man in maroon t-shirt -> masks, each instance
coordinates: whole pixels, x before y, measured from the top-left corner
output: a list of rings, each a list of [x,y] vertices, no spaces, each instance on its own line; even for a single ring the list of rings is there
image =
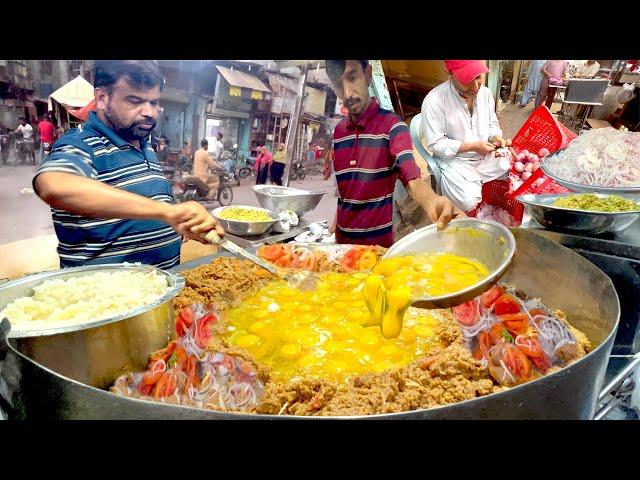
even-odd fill
[[[376,244],[388,248],[393,244],[393,196],[396,180],[400,179],[412,197],[425,211],[432,222],[436,223],[439,229],[444,229],[452,217],[465,216],[448,198],[436,194],[428,183],[423,180],[412,153],[413,147],[408,127],[400,118],[391,111],[382,109],[376,100],[369,96],[368,87],[372,80],[372,70],[367,60],[326,60],[326,70],[337,95],[350,114],[336,126],[334,133],[334,166],[339,192],[337,213],[333,226],[338,243]]]
[[[45,115],[42,120],[38,125],[38,132],[40,139],[40,157],[42,161],[44,151],[43,146],[44,143],[49,143],[51,146],[55,140],[56,134],[54,125],[50,121],[48,115]]]

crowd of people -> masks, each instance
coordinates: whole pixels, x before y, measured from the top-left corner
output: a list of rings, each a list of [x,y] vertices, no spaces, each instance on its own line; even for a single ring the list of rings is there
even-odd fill
[[[59,138],[64,134],[64,129],[55,125],[52,120],[51,114],[47,113],[41,117],[34,128],[26,118],[22,116],[18,118],[18,124],[16,128],[11,128],[0,123],[0,157],[4,165],[9,164],[11,157],[18,157],[15,163],[30,164],[35,165],[37,158],[41,161],[49,147]],[[36,144],[40,145],[36,156]]]

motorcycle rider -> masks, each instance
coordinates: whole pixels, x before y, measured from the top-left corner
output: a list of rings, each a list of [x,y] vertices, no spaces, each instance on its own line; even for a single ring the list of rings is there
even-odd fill
[[[193,178],[197,179],[198,195],[209,200],[215,200],[217,196],[217,192],[219,183],[219,179],[217,174],[213,175],[209,173],[209,168],[222,169],[221,165],[208,154],[208,143],[207,139],[201,139],[201,148],[197,150],[194,155]]]
[[[47,153],[50,151],[51,147],[55,140],[55,127],[51,122],[48,114],[43,117],[41,121],[38,125],[38,132],[40,139],[40,149],[39,153],[41,162],[45,155],[45,151]]]

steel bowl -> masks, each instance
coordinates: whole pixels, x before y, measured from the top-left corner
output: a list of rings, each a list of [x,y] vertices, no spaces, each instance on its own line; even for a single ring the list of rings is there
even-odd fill
[[[550,172],[549,163],[556,157],[559,152],[557,152],[543,159],[540,166],[544,174],[560,185],[574,192],[583,193],[587,193],[618,194],[640,194],[640,186],[630,187],[605,187],[582,184],[569,181],[561,178]]]
[[[530,216],[543,226],[550,229],[587,234],[598,234],[622,231],[631,225],[640,218],[640,195],[618,194],[620,196],[638,203],[638,210],[623,212],[599,212],[566,208],[553,205],[554,200],[575,194],[569,193],[562,194],[551,194],[535,195],[529,194],[516,196],[516,199],[524,204],[526,209]],[[609,195],[594,193],[598,197],[605,198]]]
[[[19,349],[35,361],[76,381],[107,388],[123,373],[146,369],[145,356],[155,350],[165,347],[173,334],[173,315],[172,300],[186,284],[182,275],[163,271],[146,265],[134,265],[112,264],[71,268],[30,275],[3,285],[0,289],[0,311],[17,298],[34,295],[33,288],[47,280],[79,277],[98,272],[141,271],[154,270],[166,277],[169,289],[163,296],[150,304],[117,316],[76,325],[56,327],[44,330],[11,330],[7,336],[13,339]]]
[[[314,192],[288,187],[261,185],[255,185],[252,188],[259,202],[262,207],[273,211],[280,212],[286,210],[294,211],[298,217],[302,217],[303,215],[312,211],[316,208],[322,198],[327,192]]]
[[[486,291],[502,277],[514,256],[516,245],[515,238],[509,229],[503,225],[496,222],[480,220],[473,218],[465,218],[452,221],[446,229],[439,231],[435,224],[417,230],[406,236],[390,247],[382,258],[416,254],[428,252],[441,253],[450,253],[478,260],[486,266],[490,273],[488,277],[460,291],[444,295],[431,297],[422,297],[414,299],[413,306],[421,308],[448,308],[469,301]]]
[[[236,205],[220,207],[213,210],[212,214],[217,221],[223,228],[227,232],[234,235],[243,237],[260,235],[270,230],[270,229],[278,220],[278,215],[273,211],[268,209],[250,206]],[[218,215],[228,208],[243,208],[265,212],[270,215],[273,220],[260,222],[241,221],[224,219]]]

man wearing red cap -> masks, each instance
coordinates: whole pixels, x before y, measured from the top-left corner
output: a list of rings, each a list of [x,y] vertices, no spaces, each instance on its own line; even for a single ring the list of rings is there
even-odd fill
[[[445,60],[445,66],[450,75],[450,79],[430,91],[423,101],[421,114],[428,147],[433,153],[442,173],[442,181],[441,190],[457,207],[466,212],[473,210],[481,200],[481,188],[483,183],[502,177],[508,173],[508,167],[501,166],[498,159],[492,154],[496,148],[511,145],[511,139],[502,139],[502,132],[495,111],[495,105],[492,93],[484,84],[486,73],[490,71],[482,60]]]

